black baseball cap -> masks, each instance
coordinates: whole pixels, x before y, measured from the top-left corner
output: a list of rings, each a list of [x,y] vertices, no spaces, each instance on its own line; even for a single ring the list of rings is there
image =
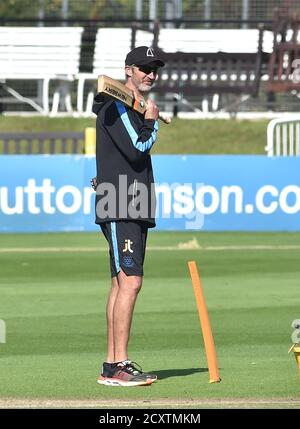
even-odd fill
[[[133,65],[141,66],[153,63],[159,67],[163,67],[165,64],[164,62],[158,55],[152,47],[142,46],[135,48],[127,54],[125,61],[125,65]]]

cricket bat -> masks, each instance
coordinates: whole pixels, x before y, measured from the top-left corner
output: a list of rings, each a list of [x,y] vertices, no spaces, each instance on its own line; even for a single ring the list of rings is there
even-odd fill
[[[120,82],[105,75],[98,76],[97,89],[99,96],[95,97],[99,99],[104,96],[108,96],[117,100],[121,102],[142,114],[144,114],[146,110],[146,100],[142,97],[139,99],[135,99],[132,91]],[[160,119],[167,124],[171,123],[171,119],[159,113],[159,119]]]

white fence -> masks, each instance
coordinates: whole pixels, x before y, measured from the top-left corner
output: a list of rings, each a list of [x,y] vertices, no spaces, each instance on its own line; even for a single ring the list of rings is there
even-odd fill
[[[265,148],[268,156],[300,156],[300,116],[299,118],[281,119],[272,119],[268,125],[267,132],[267,145]]]

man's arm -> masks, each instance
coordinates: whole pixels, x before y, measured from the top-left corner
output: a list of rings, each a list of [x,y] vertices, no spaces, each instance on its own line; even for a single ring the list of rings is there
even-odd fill
[[[110,105],[105,114],[104,125],[107,131],[118,148],[130,162],[137,162],[147,156],[157,137],[158,125],[158,121],[150,117],[154,115],[155,108],[151,105],[149,109],[149,113],[146,112],[143,124],[137,131],[133,123],[132,114],[136,114],[128,109],[120,102],[115,102]]]

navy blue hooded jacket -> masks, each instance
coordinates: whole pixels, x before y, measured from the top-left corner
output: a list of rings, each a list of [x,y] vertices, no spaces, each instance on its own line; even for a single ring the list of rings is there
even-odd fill
[[[158,122],[151,119],[146,119],[140,114],[117,101],[110,99],[106,99],[100,103],[96,101],[93,106],[93,112],[97,115],[96,128],[96,153],[97,175],[96,210],[96,223],[99,224],[104,222],[122,220],[130,220],[146,222],[149,227],[155,227],[155,210],[156,206],[154,182],[150,151],[157,137]]]

